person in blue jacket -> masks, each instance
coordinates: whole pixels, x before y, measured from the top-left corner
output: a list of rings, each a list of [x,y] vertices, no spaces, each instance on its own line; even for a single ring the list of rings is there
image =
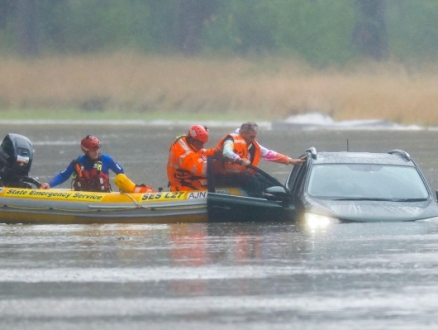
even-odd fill
[[[49,183],[44,183],[41,185],[41,189],[49,189],[63,183],[73,175],[72,188],[77,191],[110,192],[111,188],[109,177],[109,170],[112,170],[116,175],[125,173],[123,167],[119,164],[109,155],[99,153],[101,146],[100,142],[96,136],[88,135],[81,140],[81,148],[84,154],[71,162],[67,168],[53,177]]]

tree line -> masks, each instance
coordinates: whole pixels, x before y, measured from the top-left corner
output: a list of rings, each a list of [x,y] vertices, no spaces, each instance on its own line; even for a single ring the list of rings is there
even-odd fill
[[[383,60],[390,58],[405,60],[435,59],[438,54],[438,30],[435,26],[438,13],[438,2],[434,0],[226,0],[24,0],[0,0],[0,55],[19,54],[26,57],[54,53],[78,53],[101,52],[130,48],[145,52],[164,53],[179,53],[189,56],[201,54],[268,54],[294,56],[318,65],[329,63],[345,63],[357,57],[362,57]]]

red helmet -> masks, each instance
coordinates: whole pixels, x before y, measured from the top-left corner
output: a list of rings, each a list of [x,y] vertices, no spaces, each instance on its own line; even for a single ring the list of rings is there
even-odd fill
[[[198,125],[195,125],[191,126],[188,132],[188,136],[192,137],[192,138],[201,142],[204,143],[208,142],[208,128],[204,126]]]
[[[84,153],[85,153],[90,150],[95,150],[100,148],[102,146],[96,136],[88,135],[86,137],[81,140],[81,148]]]

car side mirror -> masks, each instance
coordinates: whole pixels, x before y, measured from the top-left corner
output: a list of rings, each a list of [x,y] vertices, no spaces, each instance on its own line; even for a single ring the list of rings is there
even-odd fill
[[[272,186],[274,187],[270,187],[266,189],[266,192],[272,194],[286,194],[286,189],[285,191],[284,187],[278,186]],[[438,194],[438,191],[437,192]]]
[[[268,199],[271,200],[284,200],[287,194],[287,192],[284,187],[278,186],[274,186],[266,189],[265,192],[264,196]]]

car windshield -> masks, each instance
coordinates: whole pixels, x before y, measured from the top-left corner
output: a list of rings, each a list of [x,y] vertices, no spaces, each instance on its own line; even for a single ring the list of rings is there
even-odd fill
[[[414,167],[387,165],[361,164],[322,164],[313,166],[307,188],[308,194],[315,197],[326,197],[340,199],[393,200],[403,200],[407,201],[424,200],[428,198],[428,191],[418,172]]]

